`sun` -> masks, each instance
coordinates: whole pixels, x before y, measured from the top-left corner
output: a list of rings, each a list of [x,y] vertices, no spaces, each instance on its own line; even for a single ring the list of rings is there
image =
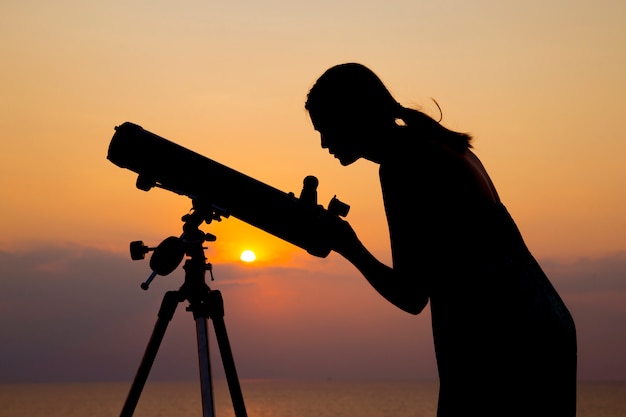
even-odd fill
[[[245,250],[241,253],[240,258],[243,262],[250,263],[256,260],[256,256],[254,252],[251,250]]]

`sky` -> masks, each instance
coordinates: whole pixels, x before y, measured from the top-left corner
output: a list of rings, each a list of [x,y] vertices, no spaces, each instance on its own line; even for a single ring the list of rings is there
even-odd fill
[[[184,275],[180,268],[143,291],[138,286],[150,273],[148,261],[130,261],[128,243],[139,239],[151,246],[181,233],[181,217],[191,209],[191,200],[157,188],[146,193],[135,188],[136,175],[105,159],[114,127],[128,121],[285,192],[299,193],[305,175],[317,176],[319,202],[325,205],[335,195],[352,207],[347,218],[366,245],[383,261],[390,262],[389,241],[375,164],[364,161],[343,168],[321,148],[303,106],[308,89],[328,67],[345,62],[361,62],[376,72],[402,104],[438,117],[441,105],[444,126],[474,135],[474,146],[531,249],[573,314],[578,330],[580,381],[626,381],[626,187],[626,126],[626,79],[626,4],[622,1],[528,1],[517,4],[495,1],[384,1],[251,2],[161,1],[55,2],[6,0],[0,3],[0,331],[0,383],[132,380],[150,334],[164,292],[180,288]],[[436,370],[428,309],[417,317],[405,314],[383,300],[347,262],[335,254],[320,259],[236,219],[230,218],[201,227],[218,237],[205,250],[216,279],[208,284],[224,293],[227,329],[241,378],[436,379]],[[168,330],[151,375],[158,379],[192,379],[197,377],[195,329],[191,315],[180,306]],[[238,259],[244,249],[254,250],[258,260],[247,265]]]

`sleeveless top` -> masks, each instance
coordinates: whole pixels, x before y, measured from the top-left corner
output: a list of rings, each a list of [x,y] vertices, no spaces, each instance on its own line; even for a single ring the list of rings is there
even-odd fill
[[[517,227],[504,205],[498,203],[471,207],[456,207],[454,198],[446,199],[445,180],[436,182],[430,190],[428,180],[412,185],[407,179],[415,165],[381,166],[380,175],[391,240],[394,268],[410,271],[428,289],[436,356],[440,383],[438,417],[477,415],[484,416],[574,416],[576,411],[576,337],[573,319],[560,297],[526,246]],[[429,201],[421,202],[418,195],[428,196]],[[411,200],[410,193],[417,195]]]
[[[482,416],[574,416],[576,411],[576,338],[574,322],[567,308],[537,262],[527,248],[513,220],[503,205],[497,204],[474,221],[481,231],[471,247],[456,259],[451,258],[433,283],[430,296],[434,340],[440,378],[439,417],[465,415],[470,411]]]

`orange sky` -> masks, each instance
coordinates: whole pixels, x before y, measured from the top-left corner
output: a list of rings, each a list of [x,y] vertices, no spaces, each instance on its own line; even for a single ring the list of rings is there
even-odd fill
[[[369,194],[375,181],[375,167],[366,165],[343,170],[321,148],[302,107],[306,92],[317,76],[333,63],[358,60],[374,68],[404,105],[414,105],[436,114],[431,96],[442,105],[446,126],[475,134],[476,148],[529,241],[540,256],[572,256],[605,254],[626,248],[623,216],[626,200],[621,180],[625,177],[623,111],[626,30],[620,28],[625,6],[616,1],[560,8],[533,1],[516,10],[492,1],[469,6],[456,1],[436,7],[400,2],[395,6],[361,3],[356,17],[348,19],[350,5],[332,4],[333,17],[320,16],[319,6],[212,6],[197,2],[183,8],[165,4],[146,9],[140,2],[88,6],[65,1],[55,5],[14,2],[3,3],[2,130],[2,188],[5,212],[1,245],[8,250],[17,241],[60,239],[114,247],[125,229],[141,221],[141,229],[154,230],[154,237],[173,229],[164,222],[177,217],[186,204],[168,195],[146,196],[132,189],[132,178],[103,159],[114,126],[128,120],[285,191],[299,191],[303,177],[312,173],[320,178],[320,200],[325,202],[336,193],[353,207],[350,217],[357,228],[363,223],[383,224],[381,205]],[[371,237],[372,244],[386,247],[382,225]],[[109,215],[117,210],[128,213],[123,218]],[[39,207],[45,201],[45,214]]]
[[[554,2],[532,1],[517,5],[493,1],[392,2],[354,1],[223,3],[192,1],[183,5],[166,2],[3,2],[0,6],[0,107],[0,191],[1,195],[0,250],[7,256],[64,247],[63,265],[83,248],[126,257],[128,241],[140,239],[151,245],[181,231],[180,217],[190,208],[190,200],[159,189],[145,193],[134,188],[135,175],[106,161],[106,151],[115,126],[127,120],[284,191],[299,193],[305,175],[315,175],[320,179],[319,200],[325,205],[334,194],[352,207],[348,218],[364,241],[382,259],[389,260],[388,238],[375,165],[363,161],[344,169],[322,149],[302,106],[310,84],[328,67],[348,60],[364,63],[378,73],[400,102],[437,116],[434,97],[443,109],[443,123],[449,128],[473,133],[478,152],[533,252],[540,261],[576,265],[577,260],[619,259],[626,248],[625,128],[626,6],[623,1]],[[208,252],[213,263],[237,267],[240,252],[249,247],[257,252],[258,262],[244,268],[266,275],[269,267],[308,271],[316,278],[329,273],[325,262],[338,263],[349,283],[342,295],[360,294],[351,301],[356,311],[367,310],[370,302],[381,302],[338,257],[322,261],[232,218],[205,228],[219,237]],[[402,318],[400,328],[424,324],[427,318]],[[292,297],[310,290],[306,284],[289,285]],[[284,310],[308,317],[303,303]],[[15,273],[7,268],[0,273],[5,286]],[[347,314],[338,300],[332,313]],[[0,299],[0,308],[10,312],[9,303]],[[622,310],[606,315],[621,318]]]

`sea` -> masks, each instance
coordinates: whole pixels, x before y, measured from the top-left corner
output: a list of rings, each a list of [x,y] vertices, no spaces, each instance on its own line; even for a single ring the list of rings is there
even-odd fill
[[[438,383],[432,382],[333,381],[242,380],[241,385],[248,417],[346,417],[350,416],[371,417],[435,417]],[[104,417],[119,416],[130,387],[130,382],[101,383],[17,384],[0,384],[0,417]],[[137,417],[183,417],[202,416],[201,394],[198,382],[158,382],[147,381],[133,415]],[[626,417],[626,383],[580,383],[578,389],[577,417]],[[226,381],[214,380],[212,389],[215,406],[215,417],[235,417]]]

